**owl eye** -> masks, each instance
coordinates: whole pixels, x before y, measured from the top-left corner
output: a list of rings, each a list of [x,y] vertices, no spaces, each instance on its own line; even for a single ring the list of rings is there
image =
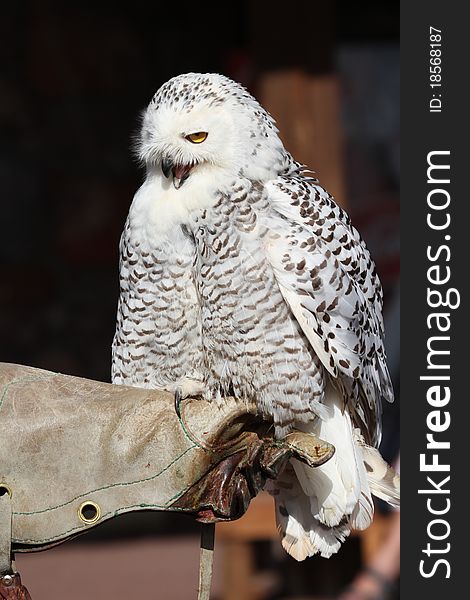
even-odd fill
[[[197,132],[189,134],[184,137],[191,142],[197,144],[201,143],[205,141],[209,133],[205,132]]]

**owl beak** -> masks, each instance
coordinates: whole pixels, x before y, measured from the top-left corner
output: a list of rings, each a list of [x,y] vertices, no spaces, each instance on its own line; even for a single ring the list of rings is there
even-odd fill
[[[173,164],[171,160],[165,157],[162,161],[161,165],[162,171],[166,178],[169,178],[172,172],[173,166]]]
[[[175,189],[179,189],[190,175],[190,172],[193,166],[192,164],[186,165],[175,165],[171,159],[163,158],[161,165],[162,171],[166,178],[173,177],[173,184]]]

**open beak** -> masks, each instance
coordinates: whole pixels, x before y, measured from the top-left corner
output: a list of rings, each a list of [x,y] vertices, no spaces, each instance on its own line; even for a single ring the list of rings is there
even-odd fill
[[[175,189],[179,189],[190,175],[190,172],[194,165],[195,164],[183,165],[178,165],[174,164],[172,160],[167,158],[163,158],[161,165],[162,171],[166,178],[173,177],[173,184]]]

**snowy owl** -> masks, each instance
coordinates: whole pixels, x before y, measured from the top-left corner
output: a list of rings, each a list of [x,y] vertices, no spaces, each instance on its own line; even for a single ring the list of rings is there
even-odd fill
[[[112,383],[169,390],[180,398],[199,396],[222,402],[225,395],[256,402],[260,414],[273,420],[278,438],[295,429],[316,434],[337,448],[332,459],[314,469],[293,459],[274,486],[276,517],[283,547],[298,561],[317,553],[327,557],[336,552],[352,528],[365,529],[373,517],[372,493],[394,504],[398,504],[398,479],[375,448],[380,438],[380,400],[392,400],[393,395],[384,352],[381,285],[367,248],[347,215],[304,166],[294,160],[282,145],[274,120],[242,86],[222,75],[189,73],[172,78],[157,91],[144,114],[137,151],[146,168],[146,180],[135,194],[121,240],[120,295],[113,349]]]

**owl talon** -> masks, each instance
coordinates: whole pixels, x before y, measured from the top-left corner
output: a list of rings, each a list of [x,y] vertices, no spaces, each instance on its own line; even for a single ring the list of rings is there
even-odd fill
[[[174,395],[174,402],[175,410],[177,415],[181,420],[181,409],[180,407],[182,399],[183,399],[181,387],[177,387],[175,390]]]

